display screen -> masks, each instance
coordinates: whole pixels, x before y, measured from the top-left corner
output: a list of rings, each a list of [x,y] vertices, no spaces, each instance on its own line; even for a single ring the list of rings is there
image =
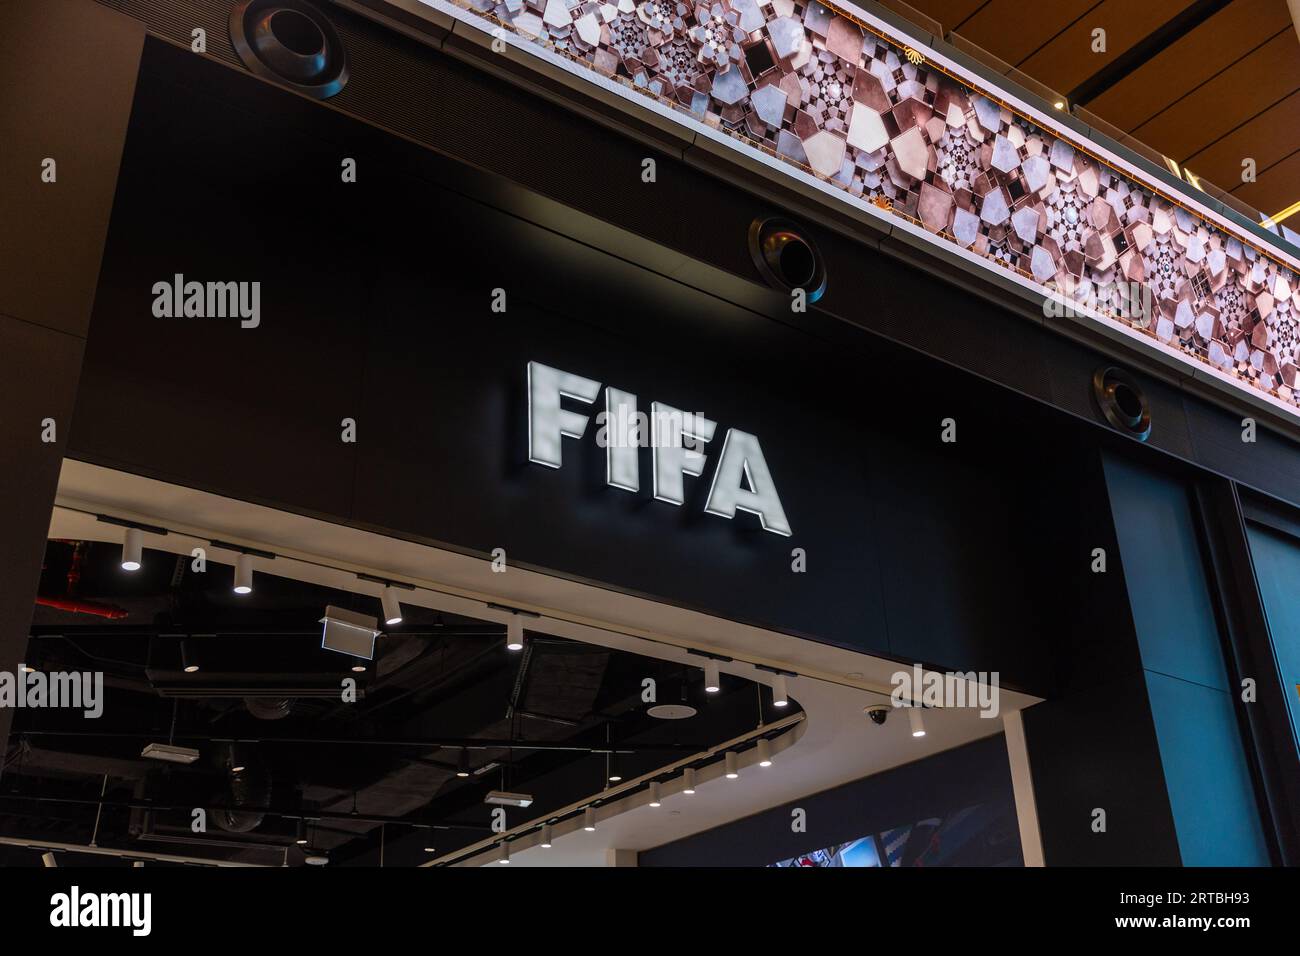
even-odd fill
[[[943,818],[935,817],[803,853],[769,865],[775,867],[802,867],[1015,866],[1023,865],[1014,813],[1004,804],[984,803],[964,808]]]

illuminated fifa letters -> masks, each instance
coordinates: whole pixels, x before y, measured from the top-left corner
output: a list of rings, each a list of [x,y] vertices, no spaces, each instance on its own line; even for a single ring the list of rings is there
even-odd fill
[[[639,409],[636,395],[608,385],[603,410],[597,416],[597,442],[606,448],[607,485],[629,492],[641,491],[639,448],[648,443],[651,447],[653,498],[679,506],[685,503],[685,477],[702,477],[709,458],[703,448],[714,439],[718,424],[699,414],[688,412],[654,401],[648,419]],[[792,534],[772,476],[756,435],[733,428],[726,430],[711,481],[705,512],[730,519],[740,510],[757,516],[763,529],[786,537]],[[585,436],[591,416],[563,407],[562,400],[591,405],[595,403],[602,385],[596,381],[531,361],[527,369],[529,460],[553,468],[561,468],[564,438],[579,440]]]

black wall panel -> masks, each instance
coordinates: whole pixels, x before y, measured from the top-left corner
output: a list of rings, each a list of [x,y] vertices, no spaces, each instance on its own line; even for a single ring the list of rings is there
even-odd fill
[[[1048,672],[1035,593],[1023,586],[1049,542],[1016,515],[1023,500],[1064,491],[1033,479],[1041,444],[1025,434],[1053,435],[1044,407],[813,312],[774,320],[473,199],[474,178],[355,126],[257,82],[193,83],[190,63],[155,45],[148,58],[121,181],[72,436],[71,455],[229,495],[483,554],[504,546],[511,561],[869,652],[963,669],[1001,669],[1006,684],[1044,690]],[[708,478],[687,481],[692,499],[681,509],[651,500],[647,462],[639,496],[605,487],[603,453],[591,439],[565,442],[566,467],[558,472],[527,463],[523,386],[531,358],[683,408],[759,435],[795,533],[790,539],[762,531],[750,515],[729,522],[701,511]],[[235,319],[154,318],[151,287],[179,273],[197,280],[262,281],[262,325],[242,330]],[[874,252],[859,264],[898,303],[914,300],[913,321],[939,320],[928,277]],[[940,442],[941,419],[959,414],[959,442]],[[358,183],[337,182],[344,155],[358,158]],[[358,420],[358,443],[339,441],[344,416]],[[976,321],[1001,314],[973,298],[965,306]],[[808,574],[790,571],[793,547],[807,550]],[[508,312],[491,312],[491,289],[506,289]]]

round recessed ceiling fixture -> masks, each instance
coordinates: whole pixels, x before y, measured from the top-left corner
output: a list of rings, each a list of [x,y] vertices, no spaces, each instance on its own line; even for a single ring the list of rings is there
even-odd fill
[[[1152,418],[1148,401],[1140,386],[1129,374],[1114,366],[1097,369],[1093,378],[1093,397],[1104,417],[1115,429],[1128,434],[1140,441],[1144,441],[1149,437],[1152,426]]]
[[[658,704],[647,709],[646,713],[651,717],[664,720],[678,720],[692,717],[697,714],[697,709],[688,704],[683,703]]]
[[[827,274],[823,259],[813,240],[804,229],[791,221],[779,218],[755,219],[749,229],[748,242],[751,257],[757,270],[767,284],[781,291],[792,292],[796,289],[802,289],[808,303],[814,303],[824,294],[827,284]]]
[[[230,16],[231,42],[241,61],[253,73],[319,99],[331,98],[342,89],[348,78],[346,59],[341,40],[329,20],[306,0],[239,0],[232,8]]]

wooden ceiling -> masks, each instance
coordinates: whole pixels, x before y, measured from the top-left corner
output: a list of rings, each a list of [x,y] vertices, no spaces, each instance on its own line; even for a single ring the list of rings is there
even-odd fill
[[[1300,42],[1285,0],[957,0],[907,0],[913,8],[941,23],[945,34],[953,31],[1080,106],[1265,214],[1272,215],[1300,201]],[[1106,29],[1106,52],[1092,52],[1092,30]],[[1256,181],[1242,182],[1243,160],[1255,159]],[[1300,229],[1300,212],[1285,221],[1293,229]]]

